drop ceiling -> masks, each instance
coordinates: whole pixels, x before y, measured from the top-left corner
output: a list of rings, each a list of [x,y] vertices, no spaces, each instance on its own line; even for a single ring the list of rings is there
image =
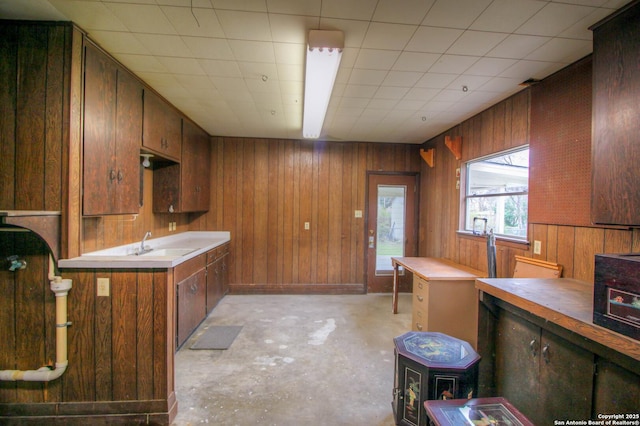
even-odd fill
[[[528,79],[542,79],[592,52],[592,35],[588,27],[628,3],[624,0],[202,0],[0,0],[0,17],[7,19],[72,20],[102,47],[213,136],[301,139],[304,87],[305,42],[309,29],[343,30],[345,37],[345,48],[320,140],[408,143],[421,143],[524,88],[518,84]]]

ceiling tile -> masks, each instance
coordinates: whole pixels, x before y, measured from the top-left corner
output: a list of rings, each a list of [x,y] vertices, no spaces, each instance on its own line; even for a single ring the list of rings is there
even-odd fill
[[[265,83],[278,80],[277,68],[275,63],[254,62],[238,62],[239,67],[243,78],[248,79],[254,79],[264,81]],[[263,76],[267,77],[263,80]]]
[[[443,53],[462,35],[463,31],[457,29],[420,26],[416,31],[407,45],[404,51],[439,53]]]
[[[273,43],[274,49],[275,59],[276,63],[280,64],[297,65],[301,65],[305,64],[305,45],[301,44],[285,43]]]
[[[488,76],[480,76],[466,75],[466,74],[458,77],[448,85],[447,89],[458,90],[463,93],[467,94],[473,92],[477,90],[489,81],[492,78]],[[469,91],[464,93],[463,86],[466,86]]]
[[[370,98],[374,96],[376,92],[378,86],[367,85],[350,84],[346,86],[342,96],[345,97],[366,98]]]
[[[491,0],[437,0],[423,21],[421,25],[430,26],[456,28],[463,29],[467,29],[485,9],[491,2]]]
[[[453,80],[457,78],[457,74],[450,74],[438,73],[428,72],[416,83],[416,87],[430,88],[435,89],[441,89],[447,87]]]
[[[483,55],[496,46],[500,42],[506,38],[507,34],[490,32],[476,31],[465,31],[446,52],[447,54],[468,55]]]
[[[302,68],[296,65],[288,64],[282,64],[278,63],[277,66],[277,76],[280,81],[297,81],[301,82],[304,81],[304,73]]]
[[[156,5],[138,4],[104,3],[109,10],[133,33],[166,34],[171,35],[177,33],[169,21],[165,16],[160,7]]]
[[[211,0],[211,3],[215,9],[238,10],[246,11],[263,12],[267,12],[266,4],[264,0],[244,0],[240,1],[236,0]]]
[[[397,100],[401,99],[406,95],[410,88],[402,87],[394,87],[384,86],[378,88],[375,94],[375,99]]]
[[[357,59],[354,65],[354,68],[385,70],[390,69],[396,61],[399,55],[398,51],[370,49],[360,49]]]
[[[379,0],[373,17],[373,21],[380,22],[419,25],[433,4],[435,0],[403,0],[403,7],[398,7],[398,0]]]
[[[241,61],[252,62],[250,61],[260,62],[275,63],[275,56],[272,44],[267,42],[236,40],[229,40],[229,45],[236,60]]]
[[[318,16],[320,13],[322,1],[320,0],[298,0],[294,1],[284,0],[266,0],[268,13],[275,13],[291,15],[295,15]]]
[[[386,76],[387,72],[380,70],[373,70],[357,69],[357,68],[352,70],[349,80],[349,84],[372,85],[376,86],[380,85]]]
[[[400,55],[392,68],[393,70],[402,71],[410,71],[425,72],[438,60],[441,55],[437,53],[431,53],[411,52],[403,51]]]
[[[524,60],[519,60],[518,62],[504,71],[500,76],[503,77],[512,78],[522,82],[530,78],[541,79],[545,76],[549,75],[552,73],[565,66],[567,64],[548,62]]]
[[[142,55],[119,54],[115,57],[136,74],[140,73],[149,72],[167,73],[166,67],[154,56]]]
[[[162,6],[177,6],[185,8],[189,8],[193,7],[195,9],[207,8],[210,9],[213,7],[211,4],[210,0],[156,0],[154,1],[148,1],[148,3],[156,3]],[[116,0],[109,0],[112,1],[118,1]]]
[[[269,14],[268,18],[270,25],[271,37],[274,42],[307,44],[308,35],[309,29],[316,28],[317,26],[317,19],[310,17],[292,15],[274,14]]]
[[[407,44],[415,32],[416,26],[409,25],[393,24],[379,23],[373,22],[370,25],[362,45],[363,48],[380,49],[397,49],[402,50]]]
[[[325,17],[345,19],[365,20],[368,21],[372,18],[378,0],[352,0],[348,1],[340,0],[323,0],[322,3],[321,15]]]
[[[429,72],[440,73],[460,74],[464,72],[480,58],[478,57],[472,56],[452,55],[446,54],[441,56],[438,60],[429,70]]]
[[[551,39],[548,37],[521,35],[511,34],[506,38],[487,54],[489,57],[522,59]]]
[[[199,75],[205,76],[205,74],[197,60],[192,58],[179,58],[173,57],[157,56],[158,61],[164,65],[168,71],[176,75],[180,74]]]
[[[191,57],[192,53],[184,42],[182,38],[176,35],[146,34],[140,34],[136,33],[135,36],[140,43],[154,55],[161,56],[186,57]]]
[[[424,103],[431,99],[439,93],[441,89],[436,89],[414,87],[414,88],[410,89],[406,95],[405,94],[404,100],[412,101],[416,101]],[[404,101],[403,104],[404,107]]]
[[[234,77],[238,78],[242,76],[237,62],[233,61],[214,60],[200,59],[200,64],[203,70],[206,74],[211,76],[226,77]]]
[[[554,3],[548,3],[544,8],[537,13],[515,31],[520,34],[550,36],[552,36],[565,30],[594,11],[591,7],[564,4]]]
[[[226,39],[195,37],[182,37],[183,41],[191,53],[195,58],[202,59],[229,60],[233,60],[235,59],[230,47]]]
[[[95,41],[106,50],[112,54],[116,54],[120,53],[127,54],[131,54],[146,55],[150,54],[149,50],[141,43],[136,38],[131,32],[125,32],[103,31],[95,30],[90,33],[92,39]]]
[[[225,37],[221,27],[214,9],[193,8],[193,10],[185,7],[162,7],[161,9],[174,27],[178,34],[185,36],[214,37]]]
[[[251,12],[221,10],[216,12],[222,28],[226,37],[230,39],[261,41],[271,41],[271,30],[268,17],[266,14]]]
[[[75,22],[82,22],[84,30],[125,31],[128,29],[122,21],[109,9],[103,3],[95,2],[90,2],[79,0],[50,0],[49,3],[66,16],[66,18]]]
[[[494,0],[485,10],[473,23],[470,28],[476,30],[500,32],[505,32],[509,33],[514,31],[545,6],[545,2],[536,0]]]
[[[345,38],[345,48],[354,47],[359,48],[362,44],[370,22],[341,19],[331,19],[323,17],[320,21],[319,29],[338,30],[343,31]]]
[[[464,72],[467,73],[465,74],[483,76],[499,76],[503,71],[517,62],[517,59],[494,58],[485,57],[480,59]]]
[[[392,86],[409,87],[413,87],[416,83],[424,74],[420,72],[394,71],[390,71],[385,78],[382,84],[384,86]]]
[[[525,59],[534,60],[560,62],[567,64],[577,61],[591,52],[592,46],[591,41],[570,39],[554,38],[527,56]]]

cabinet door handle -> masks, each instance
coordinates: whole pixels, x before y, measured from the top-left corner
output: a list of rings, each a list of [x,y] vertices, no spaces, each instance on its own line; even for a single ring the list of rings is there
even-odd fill
[[[423,302],[424,300],[424,298],[422,296],[418,295],[416,296],[419,302]]]
[[[550,344],[545,344],[542,350],[542,353],[544,361],[548,364],[550,362],[549,355]]]
[[[114,169],[110,169],[109,173],[109,177],[110,181],[114,181],[116,178],[116,173]]]
[[[422,331],[423,328],[421,324],[417,323],[416,324],[416,328],[420,331]]]
[[[118,182],[121,182],[123,179],[123,175],[122,171],[119,170],[117,174],[117,178]]]
[[[537,342],[535,338],[533,339],[532,339],[529,345],[531,353],[534,358],[537,356]]]

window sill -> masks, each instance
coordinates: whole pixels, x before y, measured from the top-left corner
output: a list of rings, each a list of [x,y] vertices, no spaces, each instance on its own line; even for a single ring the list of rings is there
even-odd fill
[[[526,246],[525,250],[529,250],[530,242],[527,240],[519,239],[496,235],[496,242],[501,242],[511,244],[518,246]],[[487,238],[483,235],[478,235],[466,230],[457,230],[456,233],[459,236],[472,239],[480,239],[484,240]]]

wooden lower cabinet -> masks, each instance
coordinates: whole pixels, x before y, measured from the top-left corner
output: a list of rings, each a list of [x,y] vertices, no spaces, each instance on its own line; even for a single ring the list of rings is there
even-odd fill
[[[226,243],[207,252],[207,269],[206,312],[210,313],[224,296],[228,291],[228,280],[227,257],[229,253],[229,248],[230,244]]]
[[[535,424],[553,424],[553,419],[587,419],[591,416],[594,357],[592,353],[573,344],[552,333],[537,326],[505,310],[501,310],[498,318],[496,341],[496,393],[505,397]]]
[[[202,269],[188,278],[177,284],[177,347],[181,346],[198,326],[206,316],[206,271]]]
[[[181,346],[204,319],[207,313],[206,308],[206,293],[207,277],[206,266],[207,254],[202,254],[179,265],[174,268],[174,280],[176,283],[176,317],[177,321],[176,338],[176,349]]]

